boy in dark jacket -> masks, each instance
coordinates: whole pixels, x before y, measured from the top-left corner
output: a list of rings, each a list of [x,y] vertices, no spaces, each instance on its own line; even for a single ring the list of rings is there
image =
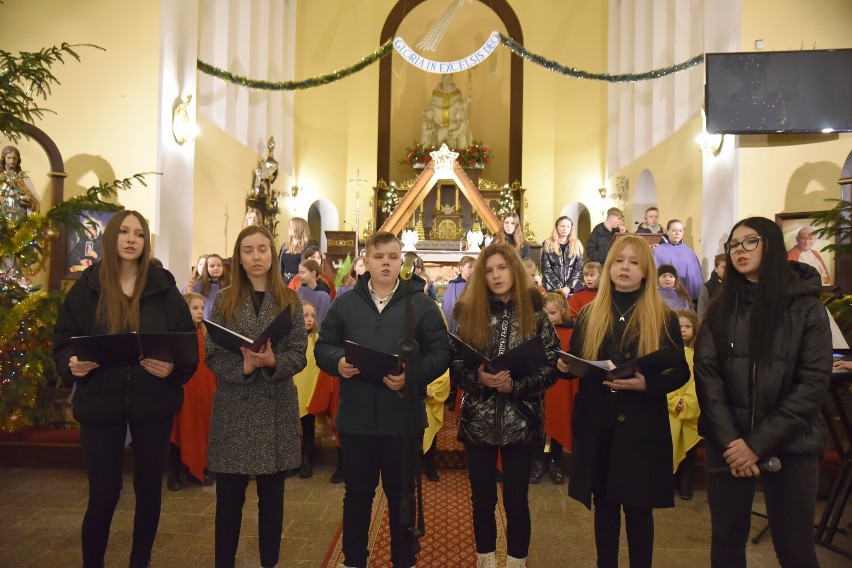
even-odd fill
[[[608,251],[615,234],[627,232],[623,224],[623,212],[619,209],[614,207],[607,210],[607,216],[605,221],[595,226],[588,238],[586,245],[586,255],[590,261],[598,262],[602,265],[605,263]]]
[[[401,503],[412,494],[414,479],[405,479],[403,458],[407,449],[409,459],[418,460],[426,419],[424,400],[426,385],[446,371],[450,357],[449,343],[440,309],[423,291],[424,282],[415,276],[410,282],[399,279],[402,262],[401,244],[393,233],[379,232],[371,236],[366,245],[366,271],[350,293],[339,297],[326,315],[315,350],[316,360],[321,369],[340,378],[340,401],[336,421],[342,449],[348,459],[344,463],[345,492],[343,514],[343,549],[345,566],[359,568],[366,567],[368,552],[367,545],[373,498],[380,474],[389,509],[392,563],[395,568],[413,566],[417,559],[410,549],[407,536],[411,523],[400,519]],[[384,386],[377,386],[358,379],[360,370],[346,361],[343,345],[346,340],[388,353],[399,353],[398,341],[405,336],[406,296],[411,296],[414,332],[419,348],[415,356],[416,363],[397,375],[388,375],[383,378]],[[403,390],[406,379],[415,381],[417,396],[414,426],[410,420],[412,403]]]

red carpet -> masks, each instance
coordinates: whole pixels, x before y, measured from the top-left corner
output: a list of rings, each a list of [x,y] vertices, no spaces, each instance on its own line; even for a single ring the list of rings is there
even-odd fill
[[[437,461],[441,477],[440,482],[430,482],[423,478],[423,494],[426,534],[421,540],[421,552],[418,557],[417,566],[421,568],[438,568],[475,566],[476,561],[469,485],[465,468],[464,447],[457,439],[457,415],[446,410],[443,428],[438,432]],[[387,503],[379,487],[373,510],[368,547],[371,551],[369,568],[387,568],[391,567]],[[325,556],[322,568],[338,568],[343,565],[341,527]],[[502,492],[498,490],[497,522],[498,526],[497,558],[505,558],[506,550],[505,533],[506,521],[502,503]]]
[[[440,482],[429,482],[424,479],[423,492],[426,533],[421,542],[421,552],[418,557],[417,566],[423,568],[468,567],[476,565],[469,486],[465,470],[442,470]],[[387,504],[383,494],[379,490],[374,505],[369,537],[370,560],[368,568],[391,568]],[[339,532],[326,554],[322,568],[337,568],[343,565],[341,534]],[[497,521],[498,525],[497,557],[505,558],[505,516],[503,511],[501,491],[498,491]]]

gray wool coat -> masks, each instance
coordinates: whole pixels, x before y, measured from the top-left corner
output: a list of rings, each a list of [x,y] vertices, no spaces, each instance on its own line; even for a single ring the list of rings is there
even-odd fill
[[[206,364],[217,377],[218,385],[214,398],[208,455],[208,470],[219,473],[246,474],[270,474],[298,467],[301,461],[300,424],[297,391],[292,377],[306,366],[307,337],[303,320],[301,303],[294,293],[293,328],[274,348],[277,364],[275,368],[261,368],[246,377],[243,373],[243,357],[216,345],[208,336],[206,343]],[[232,321],[225,321],[219,310],[223,297],[223,289],[215,297],[210,320],[246,337],[256,338],[280,312],[270,293],[265,294],[259,314],[255,315],[251,300],[247,296],[240,305]]]

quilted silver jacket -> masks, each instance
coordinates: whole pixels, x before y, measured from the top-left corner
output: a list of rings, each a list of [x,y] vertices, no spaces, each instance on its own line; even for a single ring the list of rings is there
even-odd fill
[[[477,445],[495,445],[500,446],[518,443],[538,444],[544,441],[543,393],[556,381],[554,367],[560,344],[554,328],[541,306],[541,295],[534,288],[531,292],[536,310],[536,334],[542,337],[548,362],[531,375],[523,377],[513,377],[513,390],[507,394],[499,393],[496,389],[484,386],[478,381],[477,370],[466,368],[459,353],[453,354],[451,379],[463,392],[458,438],[461,442]],[[490,359],[519,345],[530,337],[522,337],[515,325],[515,306],[513,302],[506,303],[490,297],[493,342],[488,350],[482,354]]]

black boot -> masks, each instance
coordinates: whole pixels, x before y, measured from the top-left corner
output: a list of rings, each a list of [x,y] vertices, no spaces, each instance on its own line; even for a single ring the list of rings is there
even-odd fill
[[[555,459],[551,459],[549,463],[549,475],[551,479],[554,484],[564,484],[564,475],[561,469],[559,462]]]
[[[311,459],[308,455],[303,455],[301,465],[299,469],[299,477],[303,479],[311,478],[313,475],[313,469]]]
[[[338,484],[344,482],[343,461],[343,456],[342,451],[340,447],[337,447],[337,453],[338,459],[337,466],[331,477],[330,482],[334,484]]]
[[[679,495],[682,500],[691,500],[693,497],[693,473],[695,465],[695,460],[696,448],[694,447],[688,451],[684,459],[679,466],[678,471],[680,475],[679,490]]]
[[[182,466],[180,459],[180,451],[178,447],[173,444],[169,444],[169,472],[167,480],[167,488],[172,491],[178,491],[182,489],[183,485],[180,478],[180,474]]]
[[[541,454],[533,463],[531,470],[529,479],[529,483],[534,484],[540,483],[543,477],[544,471],[544,458]]]

